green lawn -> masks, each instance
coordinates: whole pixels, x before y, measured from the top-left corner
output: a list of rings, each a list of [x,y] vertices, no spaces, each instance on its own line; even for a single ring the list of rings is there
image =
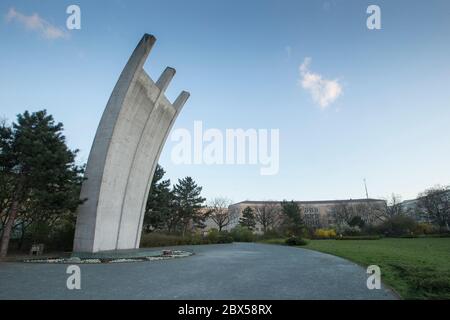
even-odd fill
[[[327,253],[342,257],[364,266],[377,265],[381,268],[382,281],[394,289],[405,299],[450,299],[450,238],[432,238],[402,239],[387,238],[379,240],[311,240],[308,245],[302,247]]]

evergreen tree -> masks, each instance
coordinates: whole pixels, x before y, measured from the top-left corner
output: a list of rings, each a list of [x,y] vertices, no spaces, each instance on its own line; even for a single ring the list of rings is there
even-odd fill
[[[170,179],[162,180],[165,173],[164,169],[158,164],[151,184],[150,192],[148,197],[144,221],[146,233],[154,230],[162,229],[169,226],[173,213],[173,194],[170,188]]]
[[[11,154],[10,150],[12,142],[12,132],[11,128],[6,125],[6,121],[2,121],[0,124],[0,236],[6,222],[7,220],[7,210],[10,204],[10,196],[12,193],[12,176],[10,172],[12,167]]]
[[[288,202],[286,201],[281,202],[282,208],[282,213],[284,217],[284,225],[287,231],[290,235],[301,236],[305,226],[301,215],[301,211],[297,203],[293,201]]]
[[[201,209],[206,199],[201,196],[202,187],[198,186],[191,177],[186,177],[186,178],[178,180],[178,184],[175,185],[173,190],[175,207],[177,214],[177,222],[183,234],[184,235],[190,225],[200,228],[204,228],[205,215],[202,214]]]
[[[254,230],[254,229],[256,225],[255,215],[253,210],[251,207],[247,206],[242,212],[242,216],[240,219],[239,224],[245,227],[246,227],[250,230]]]
[[[65,138],[62,133],[63,129],[62,123],[55,123],[52,116],[44,110],[29,114],[28,110],[17,116],[17,123],[13,123],[12,128],[3,125],[1,130],[0,155],[0,172],[2,179],[6,179],[10,182],[8,198],[2,208],[5,219],[1,242],[0,257],[6,256],[12,231],[16,220],[20,215],[29,214],[35,219],[45,220],[69,211],[75,211],[80,202],[79,197],[79,189],[82,179],[81,174],[83,170],[74,163],[77,150],[71,152],[66,145]]]

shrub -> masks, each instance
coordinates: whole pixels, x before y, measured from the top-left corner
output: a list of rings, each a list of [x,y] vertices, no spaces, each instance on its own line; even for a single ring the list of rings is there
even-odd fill
[[[379,227],[373,224],[367,224],[362,228],[361,233],[365,235],[378,235],[380,233],[379,228]]]
[[[408,234],[407,234],[396,236],[393,237],[404,238],[419,238],[419,235],[412,233]]]
[[[219,231],[216,229],[210,229],[206,238],[208,239],[209,243],[232,243],[233,241],[233,237],[226,231]]]
[[[263,234],[261,235],[256,235],[256,239],[257,238],[261,240],[268,239],[273,239],[282,237],[283,235],[282,233],[276,230],[272,229],[268,230]]]
[[[230,233],[226,231],[222,231],[224,232],[221,232],[218,239],[218,243],[232,243],[234,240]]]
[[[425,236],[428,238],[450,238],[450,233],[442,233],[438,234],[431,234]]]
[[[166,246],[189,245],[214,244],[217,243],[229,243],[233,242],[233,239],[229,233],[225,231],[220,232],[216,229],[211,229],[205,237],[200,233],[194,233],[183,236],[174,234],[168,234],[157,232],[147,233],[143,233],[141,240],[141,247],[159,247]]]
[[[303,237],[307,239],[312,239],[314,238],[314,234],[316,230],[315,228],[308,226],[307,225],[304,229],[304,233]]]
[[[255,237],[252,231],[247,228],[240,225],[237,226],[231,230],[230,234],[234,241],[239,242],[251,242],[253,241]]]
[[[361,228],[358,226],[351,226],[348,224],[344,223],[344,224],[339,225],[337,229],[337,233],[344,236],[356,236],[361,235]]]
[[[433,234],[438,233],[437,230],[437,228],[431,224],[427,223],[418,223],[415,229],[413,230],[414,234],[423,235]]]
[[[52,225],[48,225],[45,221],[36,222],[32,223],[26,231],[22,238],[14,239],[13,245],[12,247],[23,252],[29,252],[32,245],[40,243],[44,244],[44,253],[59,251],[72,251],[73,247],[73,242],[75,230],[75,219],[69,216],[61,216],[59,220]]]
[[[369,236],[340,236],[335,239],[337,240],[377,240],[381,239],[381,236],[367,235]]]
[[[186,237],[186,238],[176,235],[172,235],[155,232],[150,233],[146,233],[142,235],[141,242],[141,247],[150,247],[171,246],[187,244],[191,244],[191,238]]]
[[[365,225],[365,221],[359,216],[355,216],[347,223],[352,227],[356,227],[363,228]]]
[[[389,236],[394,236],[413,235],[418,225],[416,221],[411,218],[406,216],[401,215],[399,216],[395,216],[388,219],[381,224],[378,228],[380,233]]]
[[[50,243],[45,246],[50,249],[68,251],[72,251],[73,247],[73,242],[75,231],[74,225],[70,224],[64,224],[55,230],[51,235],[50,239]]]
[[[336,231],[333,229],[316,229],[313,235],[315,239],[326,239],[335,238],[336,236]]]
[[[209,230],[206,237],[210,243],[217,243],[218,239],[219,239],[220,235],[219,231],[216,229],[213,229]]]
[[[300,246],[307,245],[308,243],[307,241],[299,237],[293,236],[291,236],[285,240],[285,243],[290,246]]]
[[[187,244],[194,245],[206,244],[209,242],[199,233],[195,233],[188,235],[186,238]]]

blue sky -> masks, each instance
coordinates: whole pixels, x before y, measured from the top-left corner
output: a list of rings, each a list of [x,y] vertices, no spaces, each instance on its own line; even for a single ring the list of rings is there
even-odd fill
[[[280,130],[280,170],[276,176],[260,176],[258,166],[174,165],[169,155],[174,143],[168,140],[160,160],[170,180],[190,175],[203,187],[205,197],[225,196],[233,200],[291,199],[304,200],[357,198],[365,196],[363,178],[367,178],[370,197],[386,197],[393,192],[401,195],[403,199],[413,198],[422,190],[436,184],[450,185],[449,161],[450,157],[450,1],[365,1],[361,0],[295,1],[76,1],[7,1],[0,2],[0,116],[14,121],[16,113],[45,108],[64,124],[69,147],[80,149],[79,162],[86,162],[101,114],[117,79],[131,52],[144,33],[154,34],[158,39],[145,66],[146,70],[155,80],[166,66],[175,66],[177,73],[166,94],[172,101],[182,89],[192,93],[174,127],[192,129],[194,120],[202,120],[204,128],[272,128]],[[308,90],[302,87],[300,67],[307,57],[311,58],[309,72],[339,84],[342,92],[325,107],[315,101]],[[82,29],[69,31],[65,27],[67,5],[76,4],[81,8]],[[371,3],[381,7],[382,30],[368,30],[366,9]],[[27,28],[21,17],[28,17],[37,13],[40,25]],[[61,34],[47,35],[48,28],[56,28]],[[13,7],[14,18],[7,19]]]

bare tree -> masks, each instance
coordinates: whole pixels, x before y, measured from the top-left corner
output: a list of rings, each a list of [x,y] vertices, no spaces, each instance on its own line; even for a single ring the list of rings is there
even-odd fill
[[[449,226],[450,224],[450,187],[436,186],[426,190],[420,194],[419,193],[418,205],[430,219],[430,220],[438,225],[442,228],[448,231],[450,230]]]
[[[337,225],[348,224],[353,217],[354,215],[354,211],[352,206],[345,202],[343,202],[336,204],[332,209],[332,211],[334,216],[335,222]]]
[[[212,200],[209,205],[210,208],[207,215],[217,226],[219,231],[222,231],[222,229],[235,222],[236,222],[239,217],[239,214],[232,210],[228,210],[228,208],[231,203],[229,199],[221,197],[217,197]]]
[[[393,217],[398,216],[404,214],[404,212],[403,208],[401,204],[401,198],[400,196],[393,193],[392,193],[390,198],[387,200],[387,204],[386,213],[387,217]]]
[[[386,206],[378,202],[367,201],[352,204],[348,202],[342,202],[335,205],[332,209],[336,225],[349,224],[351,220],[355,217],[360,217],[365,223],[369,224],[374,223],[377,221],[383,221],[386,217]]]
[[[280,219],[281,209],[281,205],[277,202],[266,202],[260,206],[255,206],[255,219],[262,227],[264,233],[273,228],[277,225]]]
[[[363,219],[365,223],[370,224],[386,220],[387,216],[387,209],[386,202],[378,201],[364,201],[366,202],[359,203],[354,206],[354,212],[355,216],[359,216]]]

